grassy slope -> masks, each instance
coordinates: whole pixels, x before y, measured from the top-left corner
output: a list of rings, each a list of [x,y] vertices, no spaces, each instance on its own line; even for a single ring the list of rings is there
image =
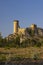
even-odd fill
[[[36,54],[38,57],[43,59],[43,47],[40,48],[36,47],[30,47],[26,48],[12,48],[8,49],[4,48],[0,48],[0,52],[5,53],[10,53],[8,54],[0,54],[0,55],[4,55],[8,57],[9,55],[13,57],[18,57],[19,56],[25,58],[34,58],[32,57]],[[11,53],[12,53],[12,54],[11,55]]]

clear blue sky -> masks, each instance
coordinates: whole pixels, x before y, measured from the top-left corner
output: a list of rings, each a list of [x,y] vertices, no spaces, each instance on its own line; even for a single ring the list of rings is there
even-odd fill
[[[43,0],[0,0],[0,32],[2,32],[2,34],[4,37],[12,33],[13,33],[13,20],[17,19],[18,20],[20,21],[20,26],[24,28],[27,27],[29,27],[32,23],[37,24],[38,27],[42,27],[43,29]]]

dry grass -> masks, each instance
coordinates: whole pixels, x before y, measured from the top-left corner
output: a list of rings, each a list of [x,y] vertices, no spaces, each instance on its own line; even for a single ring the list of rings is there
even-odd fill
[[[19,56],[27,58],[32,58],[34,54],[39,54],[39,57],[43,59],[43,47],[39,48],[40,47],[30,47],[26,48],[12,48],[8,49],[4,48],[0,48],[0,52],[5,53],[13,53],[10,55],[15,56]],[[9,55],[7,54],[6,54],[7,56]]]

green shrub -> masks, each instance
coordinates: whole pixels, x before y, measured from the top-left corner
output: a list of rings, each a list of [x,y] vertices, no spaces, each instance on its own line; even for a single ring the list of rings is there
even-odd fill
[[[0,61],[5,61],[6,60],[6,56],[4,55],[0,55]]]
[[[39,55],[38,54],[34,54],[33,58],[34,60],[38,60],[39,59]]]
[[[41,47],[41,42],[39,42],[35,45],[38,47]]]

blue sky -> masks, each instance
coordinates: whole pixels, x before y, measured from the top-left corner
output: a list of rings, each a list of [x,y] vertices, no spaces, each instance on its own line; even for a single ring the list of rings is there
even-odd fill
[[[37,24],[38,27],[42,27],[43,29],[43,0],[0,0],[0,32],[2,32],[3,37],[4,37],[12,33],[13,33],[13,20],[17,19],[18,21],[19,19],[19,23],[22,28],[29,27],[32,23]]]

